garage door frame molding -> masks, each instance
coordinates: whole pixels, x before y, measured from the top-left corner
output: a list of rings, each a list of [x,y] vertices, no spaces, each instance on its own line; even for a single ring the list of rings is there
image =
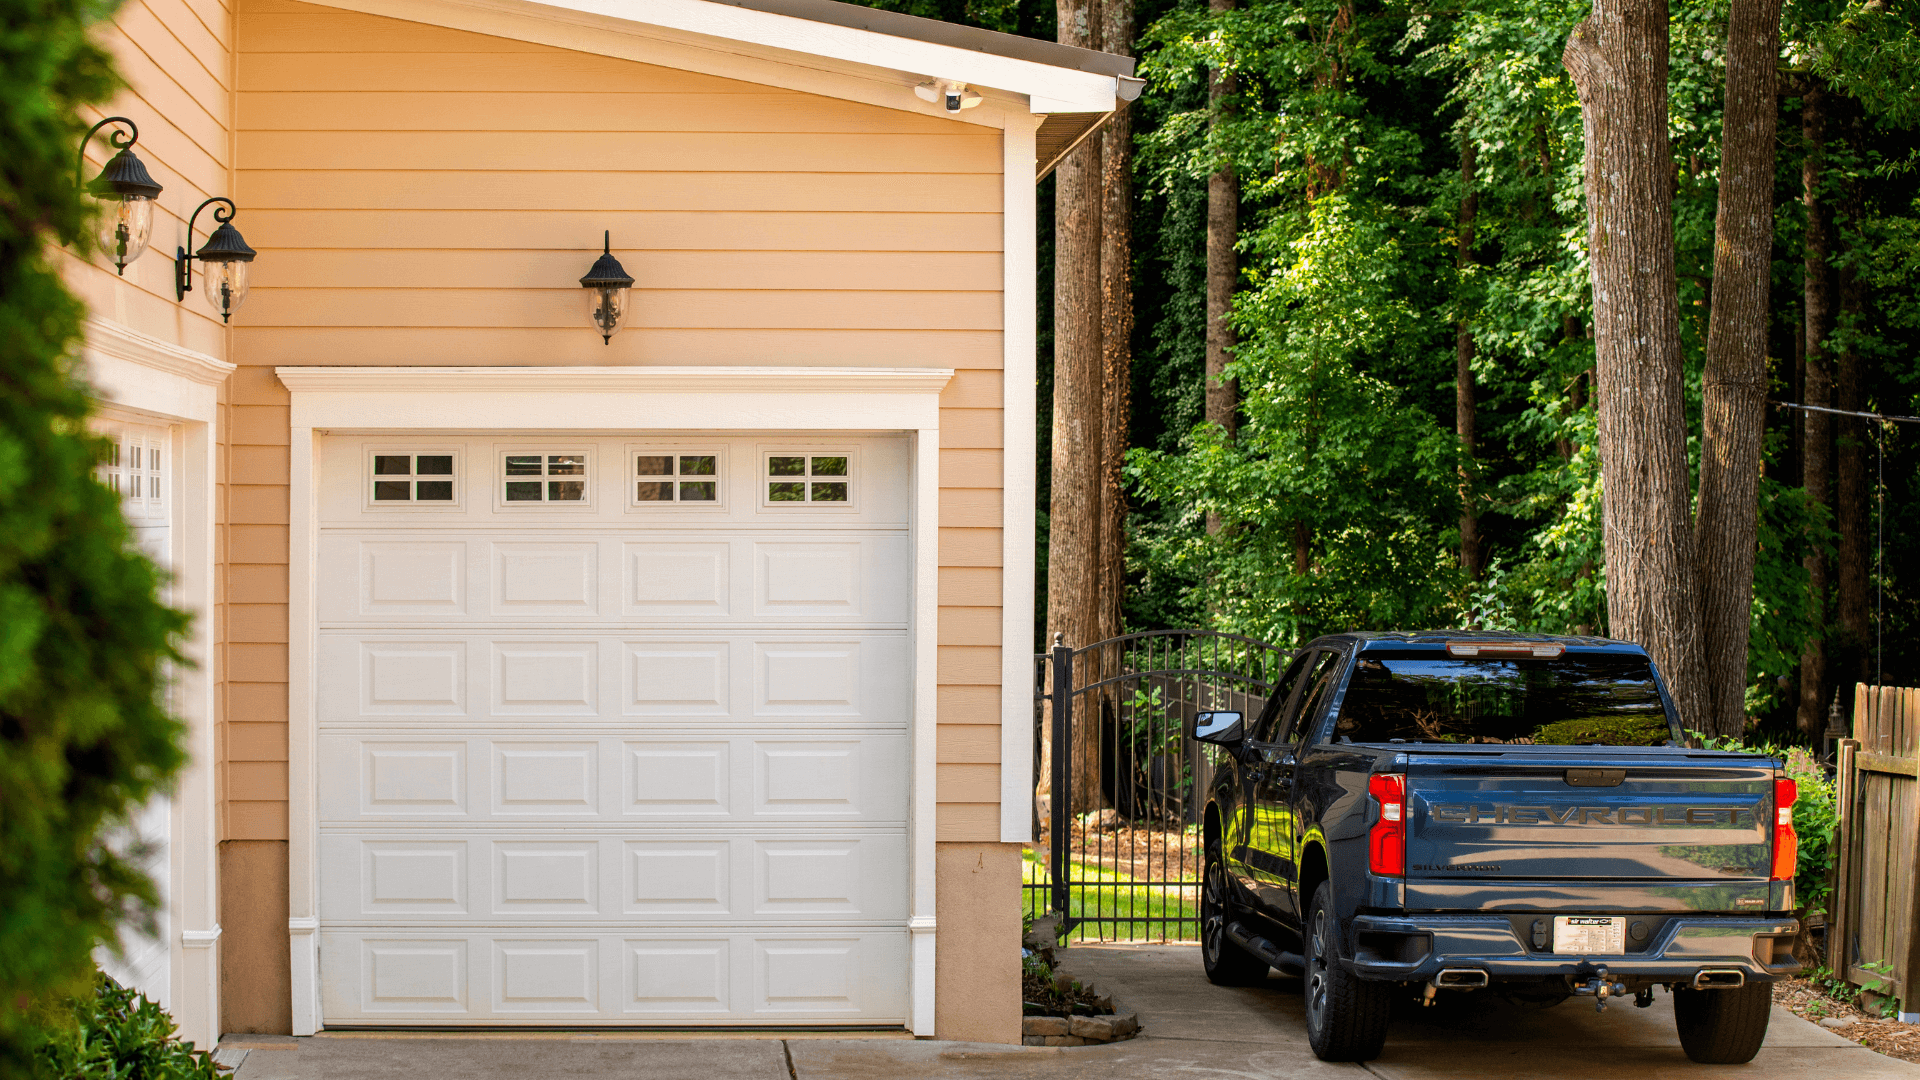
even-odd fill
[[[912,449],[909,527],[912,555],[909,841],[910,1027],[917,1036],[934,1034],[935,816],[939,395],[954,373],[946,368],[660,367],[278,367],[275,372],[290,392],[289,892],[293,1033],[306,1036],[320,1030],[317,663],[318,437],[329,434],[422,434],[436,432],[826,431],[869,434],[906,432]]]

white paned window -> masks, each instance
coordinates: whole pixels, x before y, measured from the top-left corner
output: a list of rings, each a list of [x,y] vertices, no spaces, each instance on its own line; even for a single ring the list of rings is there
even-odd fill
[[[458,501],[457,453],[443,450],[426,452],[376,451],[370,453],[368,459],[369,500],[373,505],[386,506],[413,504],[429,506],[452,506]]]
[[[164,518],[168,485],[165,470],[169,442],[167,428],[125,424],[106,427],[101,432],[111,442],[106,455],[96,472],[100,482],[122,496],[123,511],[129,518],[142,519]]]
[[[845,453],[827,454],[774,452],[765,455],[764,485],[765,501],[770,504],[823,504],[845,506],[851,502],[853,493],[852,458]]]
[[[582,505],[590,500],[590,457],[586,452],[534,451],[513,450],[501,453],[501,501],[505,506],[548,504]]]
[[[718,454],[710,452],[641,450],[634,453],[635,466],[633,495],[635,504],[678,503],[714,505],[720,500],[720,460]]]

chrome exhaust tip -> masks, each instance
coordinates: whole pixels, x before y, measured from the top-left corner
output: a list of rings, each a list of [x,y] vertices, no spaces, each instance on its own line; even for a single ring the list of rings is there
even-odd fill
[[[1450,989],[1465,989],[1485,987],[1489,985],[1489,974],[1483,969],[1443,969],[1436,974],[1433,981],[1436,987]]]
[[[1732,969],[1702,969],[1694,978],[1691,986],[1695,989],[1726,989],[1743,987],[1745,980],[1744,972],[1739,968]]]

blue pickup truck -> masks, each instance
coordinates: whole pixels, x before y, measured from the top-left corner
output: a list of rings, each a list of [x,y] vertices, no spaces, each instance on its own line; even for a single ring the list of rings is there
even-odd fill
[[[1789,816],[1796,789],[1774,758],[1688,748],[1659,675],[1641,647],[1607,639],[1445,632],[1338,634],[1317,639],[1297,654],[1261,714],[1199,713],[1188,734],[1218,747],[1204,820],[1203,957],[1208,978],[1220,985],[1250,985],[1276,968],[1305,977],[1308,1041],[1323,1060],[1369,1060],[1381,1052],[1395,995],[1487,992],[1543,1006],[1582,996],[1601,1008],[1624,997],[1645,1008],[1659,986],[1672,995],[1680,1039],[1690,1059],[1708,1064],[1748,1062],[1766,1036],[1772,981],[1794,974],[1796,839]]]

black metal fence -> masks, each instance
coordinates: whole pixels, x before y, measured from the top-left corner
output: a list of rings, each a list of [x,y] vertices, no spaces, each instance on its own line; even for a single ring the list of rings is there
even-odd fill
[[[1196,940],[1202,860],[1200,824],[1212,765],[1199,744],[1184,736],[1194,712],[1227,709],[1257,714],[1292,654],[1256,639],[1210,631],[1184,630],[1131,634],[1077,648],[1060,641],[1035,659],[1035,715],[1036,855],[1026,864],[1026,911],[1062,916],[1061,932],[1076,940]]]

